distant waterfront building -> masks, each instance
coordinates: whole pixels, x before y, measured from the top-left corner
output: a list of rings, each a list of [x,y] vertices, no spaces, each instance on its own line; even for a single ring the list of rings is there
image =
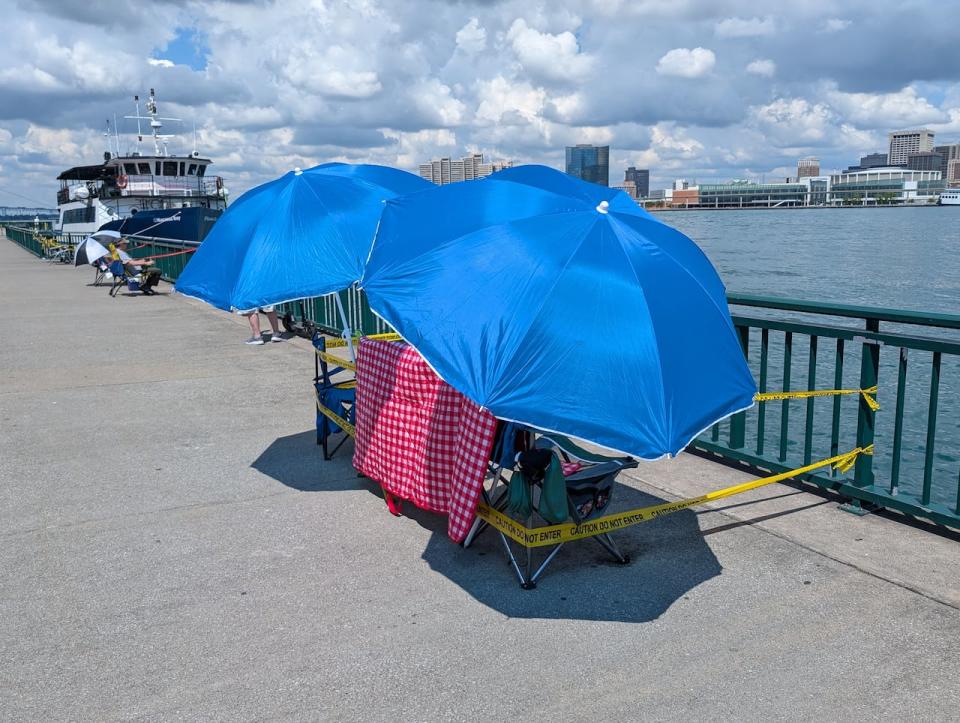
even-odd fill
[[[671,202],[674,207],[695,207],[700,205],[700,189],[696,186],[688,187],[681,189],[674,189],[672,195],[672,200]]]
[[[650,171],[647,169],[638,169],[632,166],[625,171],[625,185],[629,183],[634,184],[636,195],[635,197],[644,198],[648,197],[650,192],[649,185]]]
[[[849,167],[845,172],[854,172],[860,170],[866,170],[871,168],[884,167],[890,166],[888,159],[888,154],[878,152],[865,155],[861,157],[858,165]]]
[[[889,162],[888,154],[878,152],[865,155],[860,160],[860,167],[864,169],[887,166]]]
[[[911,170],[900,167],[889,166],[880,168],[831,175],[829,191],[831,203],[835,205],[852,204],[874,205],[878,203],[929,203],[943,189],[944,183],[939,170]]]
[[[960,159],[960,143],[954,143],[956,144],[942,145],[934,147],[933,151],[941,155],[941,174],[944,179],[948,179],[949,175],[948,170],[949,161],[956,159]]]
[[[820,166],[819,159],[812,157],[807,157],[809,158],[799,159],[797,167],[797,178],[815,177],[820,175]]]
[[[896,131],[888,134],[889,145],[888,162],[889,166],[905,166],[911,153],[919,153],[933,150],[934,131],[924,128],[922,129]]]
[[[621,186],[614,186],[615,189],[623,191],[634,200],[638,200],[640,198],[636,184],[633,181],[625,180]]]
[[[572,147],[566,147],[566,173],[582,180],[609,187],[609,146],[595,146],[588,144],[579,144]]]
[[[947,167],[947,173],[945,179],[945,185],[951,187],[960,187],[960,157],[949,160]]]
[[[794,207],[807,205],[807,198],[809,191],[807,183],[792,182],[760,184],[744,180],[735,180],[727,183],[703,184],[699,185],[699,204],[701,208],[740,208],[763,207]],[[806,177],[805,181],[811,177]]]
[[[926,152],[912,153],[908,155],[906,167],[911,170],[934,170],[941,171],[942,162],[942,158],[941,154],[931,151],[924,151]]]
[[[486,177],[495,172],[514,166],[514,161],[485,162],[482,154],[473,154],[460,159],[442,158],[419,165],[419,175],[423,178],[436,184],[441,185]]]

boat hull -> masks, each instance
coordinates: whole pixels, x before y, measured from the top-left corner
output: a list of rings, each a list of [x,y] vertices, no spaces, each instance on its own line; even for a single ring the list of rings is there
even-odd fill
[[[222,210],[200,207],[187,207],[179,209],[145,210],[123,219],[112,221],[101,226],[99,230],[114,230],[126,236],[148,241],[189,246],[199,244],[222,214]]]

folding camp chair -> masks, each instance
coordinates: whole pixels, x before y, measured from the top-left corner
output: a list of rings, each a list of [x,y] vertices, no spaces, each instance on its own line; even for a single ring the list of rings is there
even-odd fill
[[[356,379],[343,381],[335,382],[332,377],[344,371],[352,370],[352,366],[347,360],[339,360],[331,365],[331,360],[336,358],[326,352],[326,338],[317,331],[311,339],[315,349],[315,375],[313,380],[316,397],[316,413],[317,445],[322,446],[324,459],[329,461],[351,434],[355,419]],[[331,450],[330,446],[330,437],[343,432],[343,436]]]
[[[119,289],[123,286],[128,284],[132,277],[128,276],[125,266],[121,260],[114,260],[109,263],[108,269],[112,276],[112,284],[109,293],[110,297],[115,297]]]
[[[95,277],[94,286],[99,286],[105,281],[113,279],[113,276],[109,269],[108,264],[103,259],[99,259],[94,263]]]
[[[501,512],[510,512],[510,505],[517,497],[510,495],[512,485],[527,485],[526,496],[530,501],[529,509],[522,511],[526,528],[532,528],[537,517],[549,524],[571,521],[580,524],[600,514],[608,507],[613,491],[616,476],[623,470],[638,467],[638,462],[630,456],[610,457],[585,450],[564,436],[555,434],[542,434],[533,441],[533,432],[512,424],[503,424],[495,448],[495,463],[491,464],[494,480],[491,490],[483,490],[483,499],[491,507]],[[513,569],[523,589],[535,589],[537,580],[566,543],[557,543],[534,571],[532,548],[526,547],[524,565],[519,564],[507,537],[497,529]],[[554,459],[567,470],[562,479],[566,510],[559,510],[555,501],[549,514],[546,507],[545,485],[549,469]],[[591,537],[621,564],[629,564],[629,557],[620,551],[608,533]],[[478,518],[463,544],[466,548],[489,525]],[[503,473],[508,470],[513,470],[509,479]],[[518,432],[520,440],[518,446],[514,441]]]

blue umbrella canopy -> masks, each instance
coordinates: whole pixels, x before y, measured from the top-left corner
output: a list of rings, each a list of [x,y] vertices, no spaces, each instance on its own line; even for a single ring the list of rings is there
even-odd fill
[[[387,202],[361,284],[372,308],[410,342],[448,383],[499,417],[574,436],[648,459],[676,454],[713,422],[750,406],[756,389],[729,315],[723,284],[707,257],[689,238],[642,210],[620,191],[585,183],[548,168],[533,166],[503,171],[481,181],[453,184]]]
[[[360,277],[386,199],[432,186],[429,182],[404,171],[380,166],[328,163],[302,171],[296,170],[247,192],[234,202],[215,224],[178,279],[174,289],[225,310],[250,310],[261,306],[322,295],[348,287]]]

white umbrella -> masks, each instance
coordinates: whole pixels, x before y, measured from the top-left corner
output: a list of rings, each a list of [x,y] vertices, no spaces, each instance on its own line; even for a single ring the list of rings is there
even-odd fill
[[[93,264],[99,259],[109,254],[109,250],[96,240],[93,236],[89,236],[77,246],[75,253],[75,266],[86,264]]]
[[[90,237],[94,238],[112,240],[119,240],[122,236],[120,232],[112,230],[101,230],[93,233]]]

